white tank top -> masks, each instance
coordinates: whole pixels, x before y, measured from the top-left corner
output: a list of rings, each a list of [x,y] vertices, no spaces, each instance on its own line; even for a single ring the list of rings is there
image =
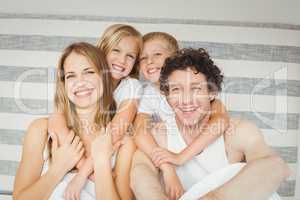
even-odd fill
[[[189,161],[184,164],[180,166],[176,167],[176,171],[179,178],[185,190],[187,190],[208,175],[228,165],[229,163],[226,154],[223,136],[220,136],[217,140],[206,148],[199,154]],[[187,145],[182,137],[180,132],[176,123],[175,117],[171,117],[166,121],[167,133],[167,149],[173,152],[178,153],[185,149]]]

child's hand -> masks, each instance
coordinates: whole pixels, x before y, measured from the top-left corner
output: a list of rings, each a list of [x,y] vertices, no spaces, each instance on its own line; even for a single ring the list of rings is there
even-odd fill
[[[83,155],[84,151],[83,144],[78,136],[75,136],[74,132],[70,130],[70,132],[62,143],[61,146],[58,146],[58,137],[55,133],[51,133],[52,143],[52,159],[51,166],[60,170],[62,170],[66,173],[73,168]]]
[[[110,123],[107,127],[102,129],[100,135],[96,137],[92,143],[91,152],[92,157],[94,161],[101,161],[105,160],[107,161],[111,159],[112,155],[115,151],[121,144],[121,142],[117,142],[115,146],[113,146],[112,142],[111,129]]]
[[[183,195],[184,191],[183,187],[178,177],[174,168],[169,168],[166,170],[162,170],[163,178],[165,186],[165,191],[167,195],[170,200],[177,200]]]
[[[158,147],[160,148],[155,148],[152,153],[151,159],[155,166],[158,167],[162,164],[167,163],[173,164],[178,166],[184,164],[184,161],[180,153],[174,153],[163,148]]]
[[[111,127],[112,143],[114,145],[121,141],[123,137],[123,135],[122,135],[119,127],[113,124],[111,124],[110,127]]]
[[[80,200],[80,194],[82,190],[85,185],[87,178],[86,178],[78,173],[77,173],[70,182],[65,190],[64,195],[64,199],[69,200]]]

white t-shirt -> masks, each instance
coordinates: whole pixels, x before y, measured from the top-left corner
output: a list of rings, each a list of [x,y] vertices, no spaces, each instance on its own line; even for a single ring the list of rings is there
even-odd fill
[[[169,105],[167,101],[165,96],[162,94],[160,92],[152,83],[148,83],[144,89],[144,92],[139,104],[138,113],[145,113],[150,115],[154,118],[158,118],[163,121],[166,121],[167,117],[174,116],[174,112]]]
[[[142,85],[139,80],[133,78],[127,77],[129,78],[122,79],[118,86],[117,87],[114,91],[113,95],[117,105],[118,108],[124,100],[133,99],[140,99],[143,94],[143,90]]]

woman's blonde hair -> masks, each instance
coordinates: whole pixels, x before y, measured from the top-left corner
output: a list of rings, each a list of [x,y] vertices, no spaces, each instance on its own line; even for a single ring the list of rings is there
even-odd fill
[[[110,26],[106,29],[101,37],[98,41],[96,45],[99,48],[103,51],[106,56],[112,49],[115,46],[125,37],[129,37],[128,36],[136,38],[138,43],[138,52],[140,52],[142,48],[142,36],[140,32],[135,29],[135,28],[129,25],[121,24],[115,24]],[[139,55],[137,55],[137,58],[134,65],[132,70],[129,75],[130,76],[134,78],[137,78],[139,73],[138,66],[138,59]]]
[[[157,39],[162,40],[166,43],[167,47],[171,54],[172,54],[176,53],[179,49],[179,46],[177,40],[171,35],[167,33],[163,32],[149,32],[143,36],[143,43],[145,43],[149,41]]]
[[[56,82],[55,103],[56,109],[63,113],[67,123],[68,128],[73,130],[75,133],[77,135],[81,133],[82,129],[79,118],[76,112],[74,103],[70,101],[67,95],[67,92],[65,88],[65,82],[64,65],[67,58],[72,52],[85,56],[94,66],[96,68],[96,72],[101,76],[102,83],[103,93],[102,97],[98,100],[96,110],[97,108],[96,114],[94,120],[94,124],[100,127],[106,126],[112,118],[115,110],[115,103],[113,99],[113,93],[112,80],[104,54],[101,50],[88,43],[81,42],[79,43],[74,43],[69,46],[64,50],[62,55],[59,61],[56,78]]]

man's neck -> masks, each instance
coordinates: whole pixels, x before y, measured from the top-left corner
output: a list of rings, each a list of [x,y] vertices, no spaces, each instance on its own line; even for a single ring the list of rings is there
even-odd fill
[[[202,130],[206,128],[211,114],[207,113],[206,116],[197,123],[195,125],[189,126],[186,125],[181,122],[175,116],[176,120],[176,123],[179,129],[179,130],[183,135],[196,136],[202,132]]]

